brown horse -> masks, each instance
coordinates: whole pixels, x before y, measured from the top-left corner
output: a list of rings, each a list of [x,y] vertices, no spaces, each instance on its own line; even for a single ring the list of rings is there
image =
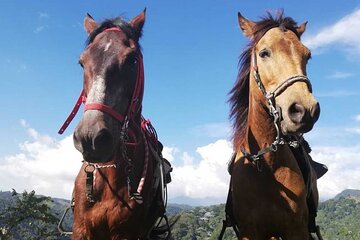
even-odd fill
[[[70,117],[60,131],[62,133],[83,101],[85,105],[85,111],[73,135],[75,147],[83,154],[84,163],[75,181],[74,196],[74,218],[72,239],[104,240],[109,239],[153,239],[164,233],[169,238],[170,233],[165,233],[170,228],[157,228],[156,222],[164,216],[165,206],[164,186],[167,182],[161,151],[162,146],[157,140],[156,133],[149,122],[144,120],[141,113],[144,84],[144,73],[142,55],[138,41],[141,36],[142,30],[145,20],[145,10],[129,22],[119,18],[104,21],[100,25],[89,15],[85,18],[84,23],[86,31],[89,35],[86,48],[81,55],[79,63],[84,68],[84,87],[76,106]]]
[[[251,42],[240,57],[240,69],[237,81],[230,93],[231,115],[234,122],[234,131],[233,142],[236,153],[230,169],[231,173],[231,181],[230,196],[232,200],[231,213],[236,231],[239,239],[259,240],[270,239],[304,240],[310,238],[309,226],[309,207],[307,203],[307,195],[311,195],[317,209],[318,197],[315,172],[309,163],[309,159],[305,159],[308,168],[306,172],[309,177],[307,182],[301,170],[302,166],[298,162],[295,152],[300,152],[301,157],[305,157],[302,144],[302,134],[311,130],[314,124],[319,119],[320,109],[319,104],[313,96],[310,82],[306,75],[306,65],[311,56],[310,50],[301,43],[300,38],[306,27],[306,22],[298,26],[293,19],[284,16],[282,11],[275,17],[270,14],[257,23],[244,18],[239,12],[238,19],[241,29]]]

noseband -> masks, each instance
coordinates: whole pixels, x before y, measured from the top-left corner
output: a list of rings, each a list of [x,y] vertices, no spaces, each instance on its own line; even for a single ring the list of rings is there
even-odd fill
[[[94,103],[86,104],[86,94],[83,89],[73,109],[62,126],[58,132],[59,134],[63,134],[63,133],[69,125],[77,113],[81,105],[84,104],[84,112],[91,110],[98,110],[104,112],[108,114],[118,121],[123,124],[123,128],[128,126],[128,121],[132,118],[135,113],[140,110],[143,96],[144,88],[144,73],[143,58],[141,53],[139,50],[138,59],[138,65],[137,78],[135,84],[134,90],[132,96],[126,115],[121,114],[116,111],[111,107],[101,103]],[[104,30],[105,32],[110,31],[121,31],[118,27],[113,27]],[[137,103],[141,103],[140,104],[137,109]]]
[[[312,86],[310,81],[307,76],[303,75],[298,75],[292,76],[287,79],[283,82],[278,85],[273,91],[267,92],[261,79],[258,71],[257,60],[256,56],[255,49],[253,49],[251,58],[253,75],[257,85],[267,102],[269,106],[269,114],[274,118],[273,122],[276,129],[277,135],[273,143],[272,143],[267,147],[259,150],[257,154],[251,154],[245,151],[245,149],[241,148],[241,152],[243,153],[243,157],[246,158],[256,165],[259,170],[261,169],[259,162],[260,157],[265,154],[269,152],[276,152],[278,148],[278,145],[282,145],[287,144],[292,147],[297,148],[302,140],[302,136],[292,136],[292,138],[286,139],[283,137],[287,136],[283,134],[280,129],[280,123],[281,119],[280,114],[280,108],[276,104],[275,98],[285,91],[289,87],[293,84],[297,82],[302,82],[306,83],[310,92],[312,92]],[[291,139],[295,137],[295,140]]]

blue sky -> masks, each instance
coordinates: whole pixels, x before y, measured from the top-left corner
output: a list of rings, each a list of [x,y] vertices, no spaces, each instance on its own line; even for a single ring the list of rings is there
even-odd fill
[[[0,163],[12,170],[10,160],[32,166],[45,151],[52,147],[56,150],[62,143],[71,148],[70,137],[80,117],[80,112],[63,136],[57,135],[57,131],[73,106],[82,88],[82,70],[76,62],[85,45],[86,35],[82,23],[87,11],[98,21],[121,15],[129,20],[147,7],[145,28],[142,43],[146,78],[143,116],[151,119],[174,165],[179,168],[179,173],[189,167],[193,170],[199,170],[204,162],[213,156],[200,150],[218,146],[216,152],[227,152],[218,156],[225,165],[229,152],[230,126],[228,117],[229,107],[227,103],[228,93],[236,78],[238,57],[248,41],[240,32],[237,21],[237,11],[255,21],[268,10],[284,9],[286,15],[292,17],[299,23],[309,21],[303,40],[313,50],[312,59],[308,65],[308,75],[312,82],[314,93],[321,105],[321,116],[313,131],[307,137],[321,160],[326,162],[324,149],[356,149],[360,144],[360,77],[360,1],[348,0],[340,3],[325,1],[216,1],[212,0],[184,1],[132,1],[128,0],[114,1],[16,1],[0,1],[0,26],[2,30],[0,41],[0,100],[2,111],[0,119]],[[327,193],[329,197],[333,192],[360,182],[360,173],[356,172],[359,182],[333,186]],[[199,196],[191,195],[188,190],[181,189],[177,196],[185,195],[191,197],[215,197],[205,193]],[[36,185],[22,185],[21,173],[17,181],[19,188],[36,188]],[[49,195],[63,196],[62,193],[54,193],[38,188]],[[0,182],[0,190],[7,190],[10,186]],[[360,161],[360,155],[353,155],[351,159]],[[226,185],[224,180],[220,190]]]

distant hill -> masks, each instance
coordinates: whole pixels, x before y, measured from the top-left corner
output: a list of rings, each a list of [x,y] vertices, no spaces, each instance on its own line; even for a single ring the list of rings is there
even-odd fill
[[[334,198],[320,203],[317,220],[318,225],[320,225],[324,240],[360,240],[360,190],[347,189],[340,193]],[[225,205],[221,204],[209,206],[202,206],[195,207],[182,204],[173,204],[169,203],[167,209],[167,211],[170,216],[178,215],[182,216],[174,226],[172,232],[175,240],[215,240],[219,235],[224,217],[224,211]],[[63,199],[51,199],[53,200],[50,204],[51,210],[59,219],[62,215],[64,210],[71,202]],[[0,192],[0,203],[10,204],[12,196],[11,192]],[[225,234],[224,240],[234,240],[236,239],[232,229],[228,229]],[[70,230],[72,223],[72,214],[69,214],[64,224],[66,229]],[[64,237],[63,239],[70,239]]]
[[[317,222],[321,228],[323,235],[324,239],[332,240],[335,239],[344,240],[342,239],[360,240],[360,196],[348,195],[343,195],[338,198],[331,199],[320,204],[318,213]]]
[[[343,197],[360,197],[360,190],[352,189],[348,189],[344,190],[340,193],[335,196],[334,199],[337,200]]]

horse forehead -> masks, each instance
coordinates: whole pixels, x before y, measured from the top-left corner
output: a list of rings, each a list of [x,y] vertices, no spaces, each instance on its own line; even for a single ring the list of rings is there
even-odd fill
[[[259,41],[258,46],[261,47],[267,47],[280,48],[289,47],[291,46],[297,49],[301,50],[304,46],[296,35],[295,33],[290,30],[283,30],[277,27],[278,28],[273,28],[267,31],[264,35]]]
[[[105,51],[109,50],[111,46],[112,46],[120,50],[122,46],[127,46],[130,40],[127,36],[126,34],[121,31],[104,31],[96,36],[94,40],[91,44],[91,46],[97,49],[101,49]]]

